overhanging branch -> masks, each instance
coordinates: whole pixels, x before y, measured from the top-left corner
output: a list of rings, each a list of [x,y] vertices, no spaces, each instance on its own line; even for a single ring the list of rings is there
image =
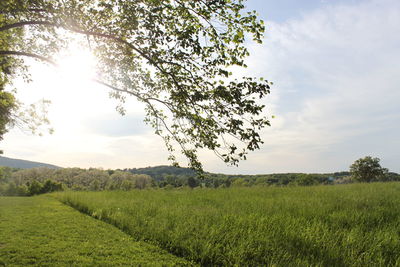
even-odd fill
[[[0,49],[0,55],[12,55],[29,57],[41,60],[42,61],[44,61],[54,66],[58,67],[58,64],[56,63],[52,60],[43,56],[42,56],[35,54],[26,52],[14,51],[1,51]]]
[[[170,103],[154,98],[145,98],[134,92],[123,89],[118,88],[114,86],[104,82],[96,78],[91,78],[90,80],[107,87],[115,91],[130,94],[145,102],[151,106],[150,101],[156,101],[163,104],[168,108],[171,110]],[[0,50],[0,57],[1,55],[5,56],[9,55],[20,56],[28,57],[38,59],[45,62],[50,64],[56,67],[59,67],[59,64],[58,64],[53,60],[43,56],[31,53],[26,52],[14,51],[6,51]]]
[[[53,26],[57,25],[57,24],[49,22],[43,21],[25,21],[23,22],[19,22],[11,24],[3,25],[5,26],[0,27],[0,31],[5,31],[13,28],[17,28],[30,25],[40,25]]]
[[[14,28],[17,28],[32,25],[40,25],[60,28],[77,33],[87,35],[109,39],[127,46],[138,53],[138,54],[144,58],[152,65],[156,68],[162,73],[171,77],[176,87],[180,90],[182,90],[175,76],[169,72],[165,71],[162,67],[159,66],[158,62],[154,61],[152,58],[143,52],[133,44],[123,39],[124,38],[117,37],[113,35],[96,32],[83,30],[78,28],[69,26],[46,21],[25,21],[6,25],[0,27],[0,32]]]
[[[46,21],[24,21],[6,25],[0,27],[0,31],[5,31],[13,28],[17,28],[32,25],[39,25],[55,27],[60,28],[77,33],[87,35],[109,39],[126,45],[135,51],[157,68],[164,73],[164,70],[160,69],[157,63],[149,56],[144,53],[138,48],[134,45],[127,41],[119,37],[113,36],[113,35],[84,30],[74,27],[69,26]]]

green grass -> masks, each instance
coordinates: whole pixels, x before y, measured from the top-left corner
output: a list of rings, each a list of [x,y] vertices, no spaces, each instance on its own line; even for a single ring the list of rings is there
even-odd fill
[[[47,266],[174,266],[190,265],[187,261],[178,258],[152,245],[142,242],[137,242],[131,237],[113,226],[85,215],[61,203],[53,198],[42,196],[29,198],[19,197],[0,197],[0,266],[25,266],[30,265]]]
[[[267,265],[284,266],[400,266],[400,183],[372,183],[335,186],[269,188],[236,188],[211,190],[149,190],[125,192],[68,192],[57,194],[57,198],[81,211],[113,224],[135,237],[147,240],[176,254],[198,262],[204,265],[251,266]]]

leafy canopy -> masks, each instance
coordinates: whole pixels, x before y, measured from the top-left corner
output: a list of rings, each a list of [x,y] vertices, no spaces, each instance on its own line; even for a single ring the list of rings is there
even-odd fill
[[[384,180],[385,176],[388,173],[388,169],[381,167],[379,158],[373,158],[369,156],[364,157],[357,160],[350,166],[350,171],[354,179],[361,182],[370,182],[380,180]]]
[[[169,159],[176,163],[175,150],[176,146],[188,158],[190,166],[198,170],[202,168],[197,156],[198,150],[204,148],[212,150],[226,163],[236,165],[240,159],[245,159],[248,151],[258,149],[262,141],[259,134],[262,129],[269,125],[269,119],[263,115],[265,106],[257,102],[269,93],[270,83],[262,78],[248,77],[234,78],[230,66],[246,67],[244,60],[249,54],[245,46],[246,38],[261,43],[264,30],[263,21],[259,20],[255,12],[244,12],[244,0],[142,0],[138,1],[116,0],[1,0],[0,5],[0,34],[8,38],[0,42],[0,60],[12,63],[13,70],[28,71],[23,60],[28,57],[57,66],[52,57],[67,47],[71,38],[81,37],[81,45],[89,47],[98,60],[96,72],[100,74],[93,80],[111,89],[110,96],[121,101],[116,109],[123,115],[125,111],[123,104],[127,96],[133,96],[146,105],[145,121],[155,129],[155,133],[163,138],[170,153]],[[8,73],[3,71],[2,75],[9,80],[18,72]]]

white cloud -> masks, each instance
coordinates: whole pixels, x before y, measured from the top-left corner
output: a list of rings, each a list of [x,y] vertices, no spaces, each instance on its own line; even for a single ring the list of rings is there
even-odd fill
[[[357,158],[368,154],[381,157],[383,163],[392,170],[399,171],[397,160],[400,155],[398,138],[395,133],[400,131],[400,107],[398,103],[400,99],[400,69],[396,67],[400,59],[400,38],[397,33],[400,22],[400,2],[392,1],[372,1],[354,5],[329,6],[304,15],[301,19],[280,23],[269,22],[267,37],[262,47],[252,47],[252,56],[249,68],[254,74],[254,70],[275,82],[272,91],[272,98],[267,102],[277,117],[271,128],[266,130],[263,136],[266,142],[261,151],[249,155],[249,161],[242,163],[238,169],[226,169],[230,172],[246,172],[255,173],[297,171],[306,171],[310,172],[344,170]],[[215,169],[223,168],[221,164],[216,164]]]

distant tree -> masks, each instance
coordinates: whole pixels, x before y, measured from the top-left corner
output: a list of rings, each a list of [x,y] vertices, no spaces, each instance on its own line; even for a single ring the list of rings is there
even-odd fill
[[[0,183],[5,183],[10,179],[12,171],[13,170],[9,167],[2,166],[1,168],[0,166]]]
[[[0,196],[4,196],[6,194],[7,184],[4,184],[0,183]]]
[[[117,189],[128,190],[135,188],[139,189],[143,189],[151,185],[152,178],[149,176],[145,174],[133,174],[127,171],[122,171],[116,170],[118,171],[114,171],[110,178],[111,181],[108,187],[108,189],[113,190]]]
[[[194,188],[194,187],[198,186],[198,180],[197,182],[196,178],[192,177],[188,177],[187,183],[190,188]]]
[[[127,180],[123,180],[121,184],[120,189],[127,191],[131,190],[135,188],[135,186],[134,182]]]
[[[9,182],[7,186],[5,191],[5,195],[8,196],[16,196],[17,194],[17,187],[15,183],[13,182]]]
[[[74,182],[80,186],[82,186],[86,188],[87,189],[100,190],[104,190],[110,179],[108,172],[100,169],[91,168],[78,174],[78,175],[74,177]],[[96,182],[93,181],[98,181]]]
[[[16,191],[16,195],[21,196],[28,196],[29,194],[28,187],[25,185],[19,185],[18,187],[17,185]]]
[[[23,169],[12,173],[11,176],[12,180],[18,185],[25,184],[28,182],[33,182],[31,181],[35,180],[42,183],[49,179],[52,179],[56,170],[42,167],[37,168]]]
[[[42,193],[46,193],[58,191],[62,191],[63,189],[62,184],[51,180],[46,180],[42,187],[41,192]]]
[[[308,186],[315,185],[319,183],[317,179],[311,175],[309,174],[299,174],[295,181],[293,182],[296,184],[302,186]]]
[[[128,181],[133,180],[133,176],[132,174],[128,172],[122,171],[117,170],[110,175],[110,182],[108,188],[109,190],[122,189],[122,185],[123,181],[127,180]]]
[[[75,183],[77,183],[77,179],[74,178],[87,170],[76,168],[63,168],[61,169],[56,170],[53,176],[55,179],[55,180],[64,184],[68,187],[71,188],[75,185],[79,187],[80,186]]]
[[[388,172],[388,169],[384,168],[381,167],[379,158],[373,158],[370,156],[366,156],[366,157],[356,160],[350,167],[350,172],[353,178],[358,181],[361,182],[369,182],[383,180]]]
[[[152,178],[150,176],[143,174],[141,175],[135,175],[135,188],[139,189],[143,189],[150,186],[151,184]]]
[[[238,187],[249,186],[248,180],[247,182],[244,178],[238,178],[234,180],[231,185],[235,187]]]
[[[42,193],[42,189],[43,185],[39,182],[35,180],[31,182],[28,186],[28,192],[30,196],[37,195]]]
[[[225,179],[225,185],[226,187],[230,187],[231,185],[231,180],[229,179]]]
[[[386,174],[385,180],[390,181],[400,181],[400,174],[392,172],[388,172],[387,176]]]
[[[170,185],[172,185],[174,187],[178,187],[178,184],[177,177],[174,175],[169,174],[165,176],[165,182]]]

